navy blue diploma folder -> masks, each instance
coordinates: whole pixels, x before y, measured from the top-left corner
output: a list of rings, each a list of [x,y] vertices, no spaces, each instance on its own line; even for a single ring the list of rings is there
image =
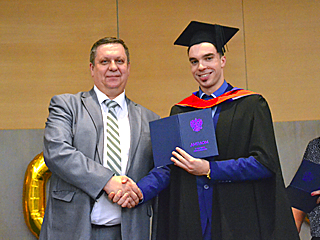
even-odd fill
[[[174,151],[176,147],[180,147],[192,156],[196,158],[204,158],[218,155],[217,145],[212,116],[211,109],[204,109],[175,115],[157,120],[149,123],[150,127],[152,146],[155,167],[164,166],[174,163],[170,159],[172,156],[172,151]]]
[[[295,175],[290,184],[287,188],[287,193],[290,200],[292,206],[306,213],[308,213],[314,209],[317,205],[316,202],[319,196],[311,196],[311,192],[315,191],[320,189],[320,164],[314,163],[307,160],[303,160]]]

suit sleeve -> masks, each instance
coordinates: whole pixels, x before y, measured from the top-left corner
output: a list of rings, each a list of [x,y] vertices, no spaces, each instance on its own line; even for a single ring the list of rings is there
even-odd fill
[[[77,102],[73,95],[60,95],[52,98],[49,109],[49,115],[46,124],[44,135],[44,159],[50,171],[61,179],[67,183],[80,189],[85,192],[94,199],[98,196],[102,189],[112,176],[112,172],[104,167],[99,163],[93,160],[96,150],[97,141],[96,130],[87,126],[81,126],[89,132],[85,137],[82,133],[82,145],[78,144],[76,147],[74,144],[76,135],[79,139],[76,132],[77,126],[80,122],[78,118],[81,103]],[[81,150],[90,147],[90,144],[93,144],[92,154],[91,158],[85,155]],[[84,112],[82,115],[86,116]]]

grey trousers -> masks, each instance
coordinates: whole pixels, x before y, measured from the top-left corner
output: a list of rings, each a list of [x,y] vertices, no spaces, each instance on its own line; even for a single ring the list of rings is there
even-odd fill
[[[92,229],[91,240],[121,240],[121,225],[119,224],[120,225],[110,226],[102,226],[92,225]]]

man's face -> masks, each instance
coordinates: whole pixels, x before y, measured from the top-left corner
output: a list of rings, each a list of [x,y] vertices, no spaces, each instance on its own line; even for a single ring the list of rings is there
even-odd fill
[[[127,61],[127,56],[126,56],[124,47],[120,44],[116,43],[110,44],[105,44],[98,47],[96,51],[96,56],[94,61],[95,65],[91,63],[90,64],[91,75],[94,79],[94,83],[100,91],[104,93],[111,99],[113,99],[119,95],[124,91],[128,78],[130,70],[130,65]]]
[[[223,84],[224,80],[223,69],[225,65],[226,61],[225,56],[220,57],[220,55],[213,44],[205,42],[199,44],[193,45],[189,50],[189,59],[191,66],[191,71],[195,79],[198,83],[203,92],[210,95],[218,89]]]

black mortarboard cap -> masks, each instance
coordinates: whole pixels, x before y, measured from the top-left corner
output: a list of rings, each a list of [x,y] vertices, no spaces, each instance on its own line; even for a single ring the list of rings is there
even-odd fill
[[[226,43],[240,30],[237,28],[229,27],[216,24],[212,24],[194,21],[191,21],[190,23],[181,34],[174,43],[174,45],[178,45],[190,47],[194,45],[199,43],[206,42],[212,43],[216,47],[218,52],[224,53]]]

